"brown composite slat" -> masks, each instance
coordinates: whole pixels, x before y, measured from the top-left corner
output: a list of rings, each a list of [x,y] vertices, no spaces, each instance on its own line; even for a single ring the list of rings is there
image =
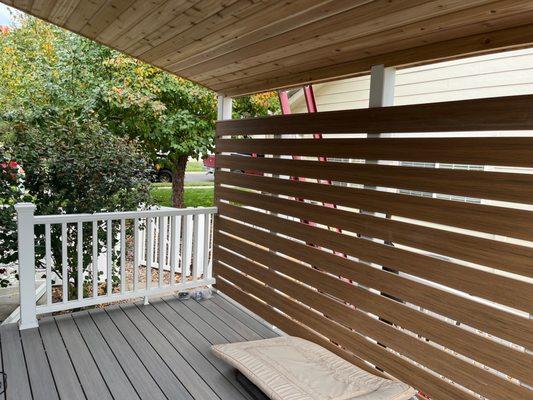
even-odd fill
[[[533,130],[532,106],[533,95],[521,95],[504,97],[387,107],[324,112],[309,114],[298,114],[223,121],[217,121],[217,136],[240,135],[296,133],[300,134],[325,133],[382,133],[393,132],[397,133],[513,130]],[[512,140],[505,138],[463,138],[465,145],[474,141],[477,146],[484,146],[478,149],[506,152],[504,150],[520,150],[519,144],[512,149],[501,148],[505,141],[509,142],[508,146],[512,146]],[[298,149],[305,143],[316,143],[302,140],[291,142],[286,140],[254,141],[271,145],[257,148],[258,153],[269,153],[265,150],[288,151],[287,147],[280,147],[282,142],[287,146],[291,143],[300,145],[290,150]],[[217,151],[240,151],[230,149],[229,144],[242,143],[237,148],[250,150],[252,142],[247,140],[236,141],[218,140]],[[354,142],[379,152],[390,150],[381,143],[400,143],[397,139],[379,139],[379,146],[365,145],[360,141]],[[473,148],[469,153],[486,163],[490,158],[490,153],[476,155]],[[319,144],[322,152],[327,151],[328,147],[321,140]],[[453,143],[459,139],[436,139],[435,144],[449,140]],[[443,147],[442,151],[454,151],[452,144]],[[379,159],[373,153],[359,158]],[[524,140],[531,144],[531,138],[517,138],[518,141]],[[311,155],[330,156],[325,153],[316,153]],[[364,143],[378,143],[375,139]],[[410,148],[414,154],[415,148]]]
[[[217,187],[217,194],[218,198],[249,205],[276,213],[287,215],[364,235],[428,251],[466,261],[479,264],[525,276],[533,277],[533,248],[432,228],[386,218],[381,218],[366,214],[347,211],[339,209],[329,208],[309,203],[304,203],[272,196],[224,187]]]
[[[533,297],[529,284],[521,280],[510,278],[417,253],[411,251],[332,231],[246,209],[240,209],[241,218],[248,223],[259,225],[276,232],[332,250],[341,252],[368,262],[377,263],[393,270],[397,270],[477,296],[524,311],[533,310]],[[226,211],[225,205],[220,208]]]
[[[533,338],[530,333],[533,327],[531,320],[511,314],[477,302],[405,278],[397,275],[346,259],[310,246],[221,218],[216,221],[218,229],[236,236],[243,236],[265,247],[310,264],[332,274],[356,281],[360,284],[371,287],[428,309],[496,336],[529,348],[533,346]],[[231,216],[227,208],[223,214]],[[216,241],[221,236],[216,236]]]
[[[437,343],[493,368],[499,370],[526,382],[532,382],[529,366],[533,366],[533,358],[522,352],[513,350],[508,347],[476,334],[418,311],[386,297],[373,293],[315,269],[287,259],[269,251],[252,245],[245,241],[235,239],[228,236],[219,234],[216,241],[221,246],[286,275],[296,280],[301,281],[325,293],[354,305],[359,308],[377,315],[394,324],[410,330]],[[238,267],[242,261],[235,255],[219,247],[217,251],[217,259],[234,267]],[[264,281],[271,285],[273,280]]]
[[[258,157],[230,156],[219,154],[216,158],[216,168],[222,168],[275,174],[353,183],[435,193],[439,193],[476,198],[497,200],[510,202],[529,203],[533,197],[533,174],[488,172],[484,171],[432,168],[393,166],[372,164],[308,161]]]
[[[249,154],[254,153],[261,154],[288,155],[378,160],[429,162],[487,165],[522,167],[533,167],[533,137],[493,137],[487,138],[455,137],[453,138],[390,138],[368,139],[361,138],[343,139],[323,139],[319,142],[314,139],[217,139],[217,152],[231,152]],[[278,129],[279,134],[284,132]]]
[[[443,375],[457,383],[489,398],[519,398],[528,396],[528,389],[512,383],[470,363],[462,360],[406,333],[384,322],[378,320],[357,309],[350,308],[343,303],[312,289],[299,284],[290,279],[286,279],[270,270],[253,263],[241,257],[232,255],[227,252],[219,252],[219,260],[225,264],[235,267],[241,272],[266,284],[273,289],[280,290],[292,299],[302,302],[348,328],[367,336],[392,349],[399,352],[403,355],[415,360],[434,371]],[[216,267],[218,275],[226,276],[233,282],[237,284],[248,278],[219,263]]]
[[[346,330],[340,325],[321,315],[310,310],[304,306],[277,295],[271,290],[249,279],[241,279],[242,275],[237,277],[240,288],[281,311],[293,318],[334,341],[360,358],[365,359],[406,383],[416,388],[424,388],[425,393],[442,400],[451,400],[464,399],[473,400],[474,397],[412,364],[394,355],[381,346],[370,342],[353,332]],[[218,274],[217,279],[223,278],[231,281],[231,276]]]
[[[273,178],[218,171],[216,180],[217,184],[224,184],[276,194],[281,194],[289,196],[355,208],[370,212],[378,212],[466,229],[522,239],[529,240],[533,237],[533,212],[531,211],[486,205],[473,204],[464,202],[428,198],[371,190]]]

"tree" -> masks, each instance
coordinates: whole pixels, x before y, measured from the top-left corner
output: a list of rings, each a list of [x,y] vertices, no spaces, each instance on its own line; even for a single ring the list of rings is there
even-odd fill
[[[169,163],[173,171],[173,206],[183,208],[183,183],[186,164],[189,157],[197,158],[212,151],[214,143],[214,124],[216,117],[216,97],[214,93],[189,81],[170,74],[76,35],[31,17],[21,17],[18,27],[0,36],[0,65],[5,66],[0,73],[0,108],[9,109],[36,107],[65,110],[77,116],[92,114],[114,134],[136,139],[154,163],[164,161]],[[279,105],[274,92],[236,99],[234,109],[234,118],[257,116],[279,112]]]

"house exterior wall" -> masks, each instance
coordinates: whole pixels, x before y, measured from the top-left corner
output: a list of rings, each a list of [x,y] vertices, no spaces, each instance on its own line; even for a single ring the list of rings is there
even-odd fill
[[[437,102],[514,95],[533,94],[533,49],[519,50],[444,62],[418,67],[397,70],[395,90],[395,105],[400,105]],[[369,75],[353,78],[313,85],[318,111],[328,111],[363,108],[368,108],[370,80]],[[301,90],[291,97],[291,104],[292,112],[306,112],[305,100]]]

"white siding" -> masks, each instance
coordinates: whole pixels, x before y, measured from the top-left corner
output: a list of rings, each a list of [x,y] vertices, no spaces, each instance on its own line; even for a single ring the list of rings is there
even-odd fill
[[[533,49],[525,49],[444,62],[418,67],[402,69],[397,71],[395,105],[437,102],[467,99],[525,94],[533,94]],[[369,75],[332,82],[313,85],[319,111],[326,111],[362,108],[368,107],[369,87]],[[291,105],[294,112],[306,112],[305,103],[301,91],[291,98]]]

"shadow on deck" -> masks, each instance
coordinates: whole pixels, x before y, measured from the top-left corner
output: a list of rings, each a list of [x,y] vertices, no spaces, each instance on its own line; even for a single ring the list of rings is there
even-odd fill
[[[132,304],[115,305],[102,309],[97,309],[41,319],[39,328],[19,332],[16,323],[1,327],[2,365],[7,378],[6,398],[19,400],[90,399],[100,400],[169,399],[226,400],[251,399],[235,378],[232,368],[213,356],[209,349],[212,344],[260,339],[277,336],[275,332],[251,315],[219,295],[214,295],[211,299],[201,301],[185,300],[169,297],[152,301],[150,305]]]

